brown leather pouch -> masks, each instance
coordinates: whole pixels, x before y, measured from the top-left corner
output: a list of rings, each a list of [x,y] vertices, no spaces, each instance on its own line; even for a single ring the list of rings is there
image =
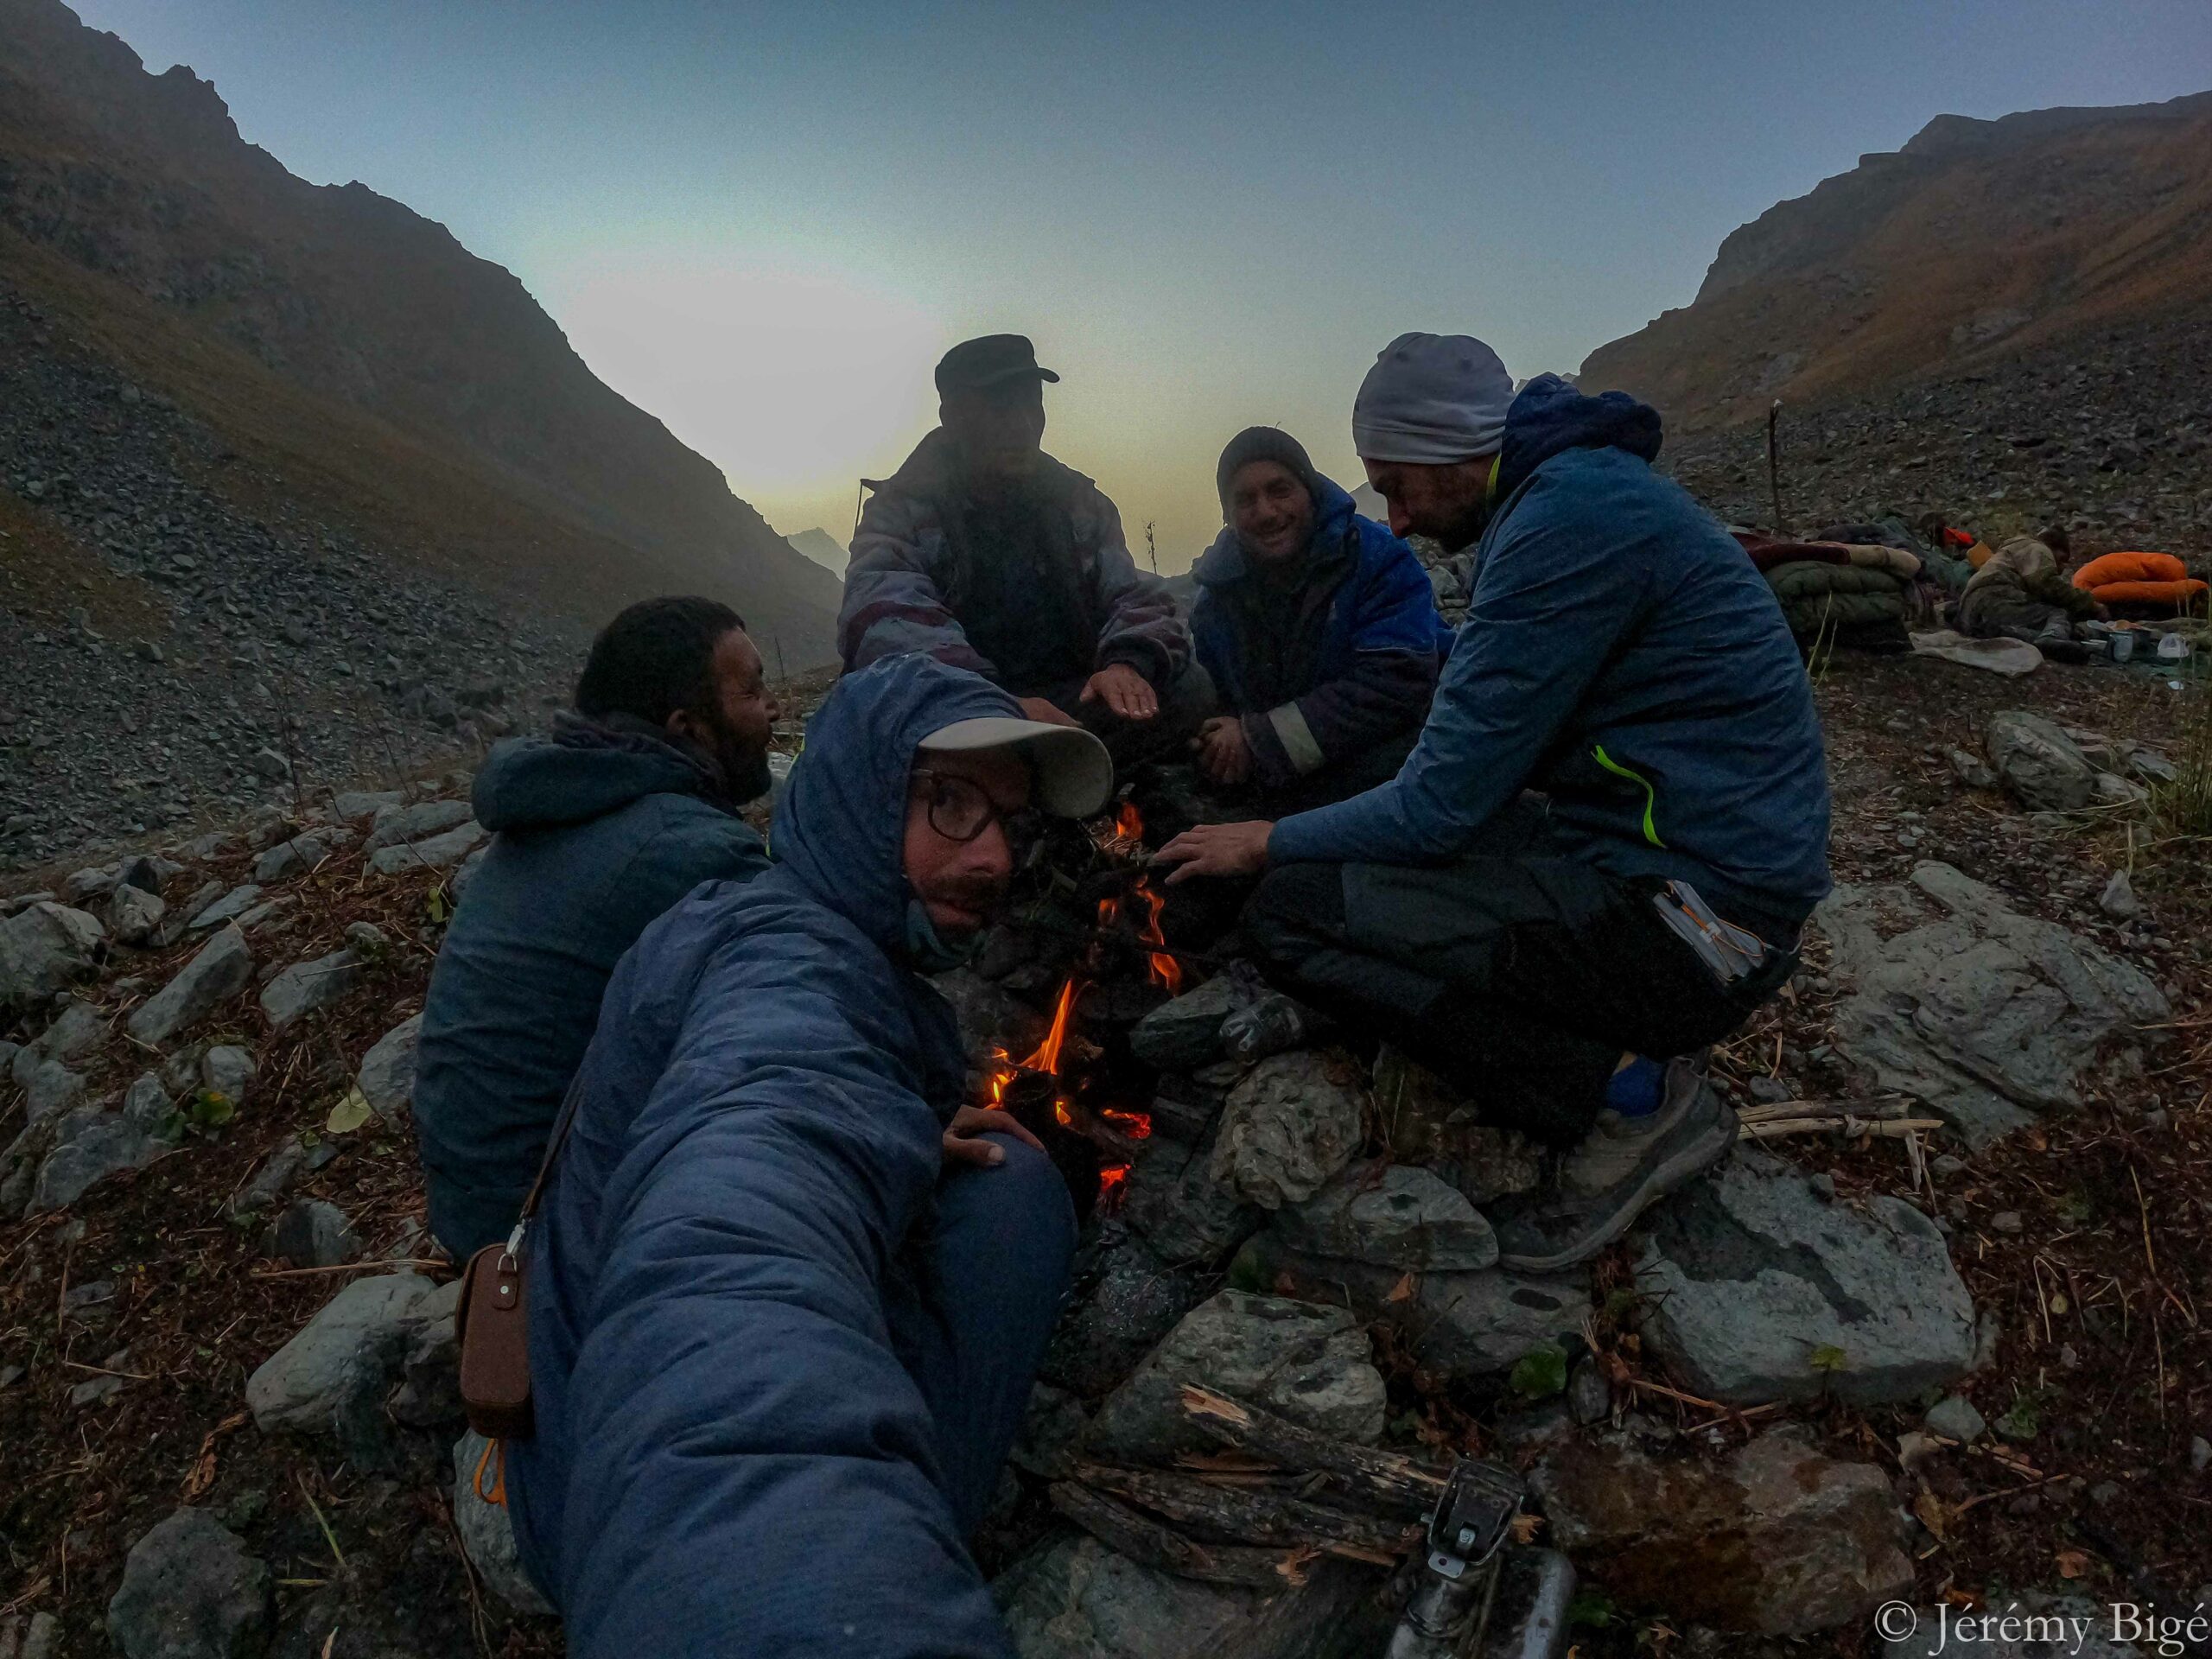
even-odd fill
[[[527,1438],[533,1429],[523,1266],[509,1240],[480,1249],[466,1266],[457,1311],[461,1342],[460,1391],[469,1426],[489,1439]]]

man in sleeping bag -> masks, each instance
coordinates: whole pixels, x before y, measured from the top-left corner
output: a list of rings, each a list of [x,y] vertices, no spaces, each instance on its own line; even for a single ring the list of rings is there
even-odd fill
[[[817,715],[772,829],[772,868],[747,883],[705,884],[648,928],[613,974],[581,1075],[578,1113],[526,1247],[534,1436],[509,1446],[505,1485],[524,1564],[562,1612],[578,1659],[652,1656],[1011,1656],[1012,1649],[967,1546],[1018,1428],[1068,1279],[1077,1224],[1064,1184],[1043,1152],[1001,1114],[961,1107],[964,1061],[952,1010],[925,977],[964,960],[1005,895],[1021,814],[1091,815],[1111,792],[1111,764],[1089,732],[1027,721],[1011,695],[972,672],[909,654],[845,677]]]

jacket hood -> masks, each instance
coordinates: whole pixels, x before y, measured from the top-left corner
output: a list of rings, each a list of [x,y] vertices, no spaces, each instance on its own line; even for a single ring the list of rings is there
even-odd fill
[[[903,842],[908,777],[917,747],[925,736],[960,720],[1021,715],[1013,696],[978,675],[915,653],[887,658],[841,678],[808,725],[805,749],[794,766],[774,817],[770,846],[776,865],[819,903],[848,918],[892,956],[903,959],[910,888],[903,872]]]
[[[640,732],[620,731],[572,719],[559,728],[559,739],[516,738],[498,744],[475,777],[471,796],[474,817],[489,830],[510,830],[582,823],[606,816],[651,794],[672,793],[697,796],[719,804],[720,781],[710,766],[664,741]]]
[[[1661,417],[1656,410],[1620,391],[1587,396],[1557,374],[1544,374],[1533,378],[1515,398],[1507,413],[1495,499],[1503,501],[1545,461],[1571,448],[1618,448],[1649,463],[1659,454],[1662,438]]]
[[[1251,565],[1235,526],[1226,524],[1192,569],[1192,581],[1204,587],[1220,587],[1239,582],[1250,574]],[[1315,522],[1306,550],[1309,559],[1314,548],[1339,545],[1356,511],[1351,495],[1328,479],[1317,474],[1314,479]]]

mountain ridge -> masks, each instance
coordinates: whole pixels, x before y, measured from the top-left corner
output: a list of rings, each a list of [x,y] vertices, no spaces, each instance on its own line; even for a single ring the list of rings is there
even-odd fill
[[[795,662],[828,661],[837,596],[836,580],[789,548],[708,461],[596,378],[514,274],[468,251],[449,229],[360,184],[314,186],[241,137],[217,89],[181,65],[153,75],[119,37],[87,28],[59,0],[0,0],[0,226],[86,273],[123,283],[188,327],[222,339],[308,392],[372,416],[432,451],[463,450],[489,487],[515,497],[546,523],[481,574],[495,582],[514,575],[557,594],[579,579],[595,607],[677,586],[715,592],[782,636]],[[20,246],[0,243],[0,270],[21,264]],[[329,423],[340,442],[347,423],[334,414]],[[531,572],[533,555],[554,569]],[[51,293],[53,272],[35,274]]]
[[[1579,377],[1586,385],[1618,386],[1657,404],[1672,423],[1690,431],[1759,416],[1769,403],[1863,392],[1893,381],[1955,375],[2099,327],[2212,308],[2212,91],[2151,105],[2024,111],[1990,121],[1944,114],[1929,122],[1898,151],[1863,155],[1858,166],[1771,208],[1725,238],[1693,302],[1591,353]]]

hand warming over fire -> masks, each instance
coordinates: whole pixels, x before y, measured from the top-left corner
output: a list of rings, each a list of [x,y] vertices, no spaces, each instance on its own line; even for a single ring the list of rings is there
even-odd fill
[[[1239,876],[1257,874],[1266,868],[1268,840],[1274,824],[1271,822],[1200,824],[1173,838],[1154,856],[1154,863],[1180,865],[1165,878],[1168,885],[1175,885],[1192,876]]]
[[[1142,721],[1153,719],[1159,712],[1158,693],[1141,674],[1127,664],[1113,664],[1095,672],[1084,684],[1078,700],[1083,702],[1103,702],[1113,713],[1128,721]]]
[[[1043,1144],[1007,1111],[965,1105],[957,1110],[942,1138],[946,1160],[988,1167],[1004,1162],[1004,1149],[980,1137],[987,1131],[1011,1135],[1043,1152]]]

